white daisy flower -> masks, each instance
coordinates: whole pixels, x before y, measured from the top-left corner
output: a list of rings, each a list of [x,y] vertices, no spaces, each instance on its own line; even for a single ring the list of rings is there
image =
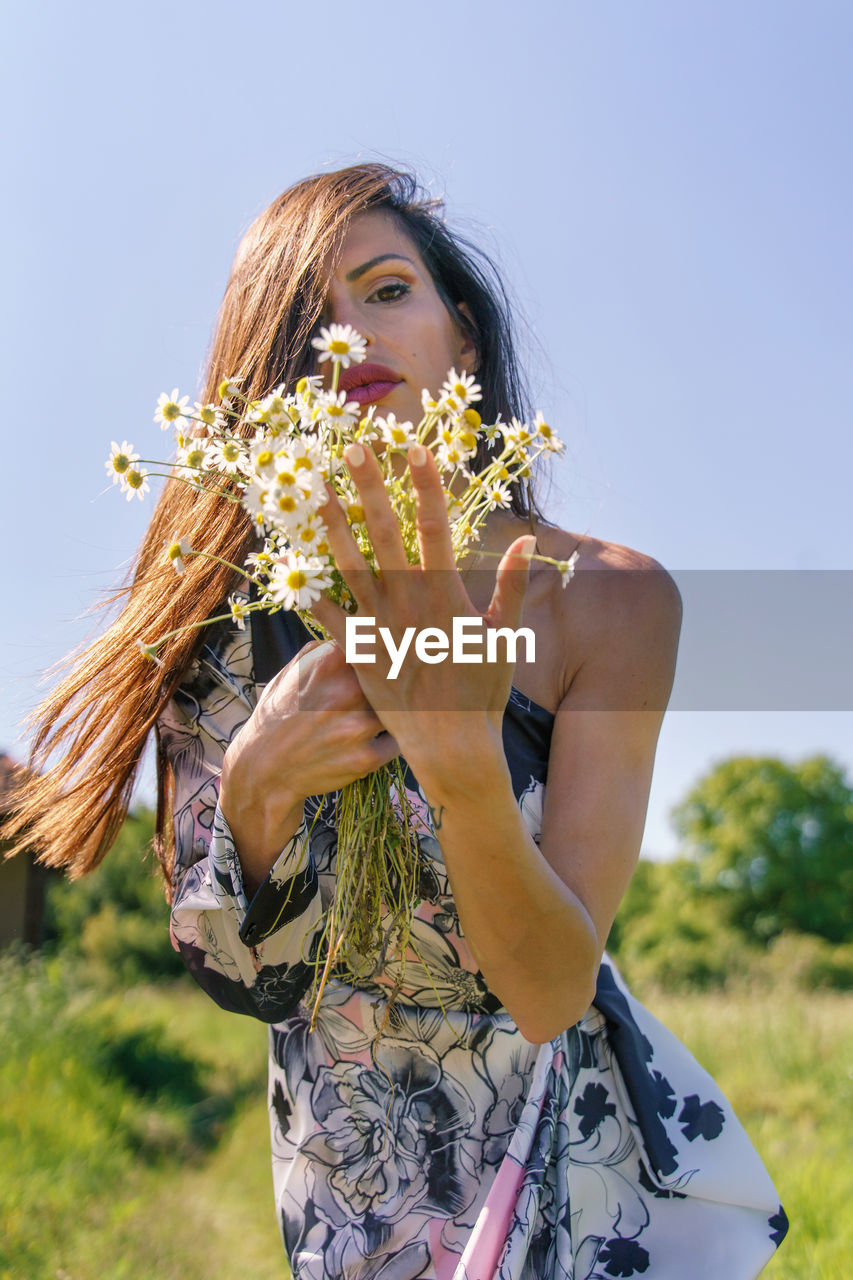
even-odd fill
[[[158,398],[156,411],[153,420],[160,423],[162,429],[166,430],[170,427],[174,427],[179,430],[188,428],[189,411],[188,406],[189,396],[179,397],[179,392],[176,386],[170,394],[163,392]]]
[[[502,433],[504,443],[519,452],[523,452],[528,446],[534,442],[534,436],[527,424],[521,422],[514,417],[509,424],[503,426]]]
[[[322,473],[325,460],[321,449],[316,439],[311,437],[294,436],[288,443],[288,447],[296,472],[308,472],[312,477],[312,483],[315,475]]]
[[[267,576],[273,567],[278,553],[273,543],[269,539],[261,551],[251,553],[246,559],[246,564],[256,575]]]
[[[311,345],[319,352],[318,363],[331,360],[345,369],[354,363],[362,363],[366,354],[366,341],[351,325],[330,324],[329,328],[321,328],[320,336],[313,339]]]
[[[312,412],[312,422],[317,423],[325,421],[336,428],[345,430],[354,427],[360,418],[360,405],[355,401],[348,401],[345,392],[335,393],[329,391],[318,393]]]
[[[415,427],[411,421],[398,422],[394,414],[390,413],[384,418],[377,418],[375,422],[381,433],[381,438],[388,446],[405,452],[416,442],[415,435]]]
[[[579,557],[579,550],[575,550],[567,561],[558,561],[556,566],[561,576],[561,584],[564,588],[574,575],[575,570]]]
[[[311,552],[325,553],[327,528],[324,522],[317,514],[312,512],[305,520],[300,523],[291,536],[291,540],[294,546],[306,553]]]
[[[192,551],[190,540],[186,538],[173,538],[171,540],[167,539],[163,542],[165,557],[179,575],[183,575],[185,571],[184,557]]]
[[[277,442],[274,436],[264,434],[255,439],[250,448],[249,460],[251,469],[260,477],[271,478],[275,472],[275,461],[277,449]]]
[[[536,436],[538,442],[542,444],[547,451],[559,454],[565,451],[565,444],[545,421],[541,412],[537,412],[532,425],[532,429]]]
[[[441,389],[440,404],[453,412],[460,412],[476,401],[482,398],[481,388],[472,376],[467,375],[464,371],[459,375],[453,367]]]
[[[263,505],[263,516],[268,524],[291,538],[298,527],[312,516],[311,504],[301,490],[296,486],[281,487],[277,486],[270,490]]]
[[[147,659],[153,661],[158,667],[163,667],[164,663],[157,655],[157,645],[146,645],[143,641],[139,640],[137,646],[142,656]]]
[[[245,487],[241,495],[241,503],[250,515],[254,517],[263,514],[265,506],[270,496],[270,483],[258,477],[253,477],[249,484]]]
[[[115,483],[119,483],[122,477],[127,473],[131,466],[139,457],[138,453],[134,452],[133,447],[129,442],[123,441],[120,446],[114,440],[111,444],[111,451],[110,456],[105,465],[108,474]]]
[[[293,402],[293,398],[284,396],[282,387],[276,389],[259,402],[249,414],[250,420],[269,426],[273,434],[278,434],[284,429],[290,426],[292,421],[289,411]]]
[[[452,470],[458,470],[466,478],[470,477],[470,470],[467,465],[468,454],[461,448],[455,439],[448,443],[443,443],[438,446],[435,456],[439,469],[443,471]]]
[[[511,501],[511,496],[510,491],[507,485],[498,482],[494,482],[486,487],[485,493],[488,503],[488,510],[493,510],[497,508],[509,508]]]
[[[318,557],[302,555],[289,548],[271,569],[267,591],[267,596],[271,601],[288,609],[309,607],[332,582],[327,564]]]
[[[240,631],[245,631],[246,623],[245,619],[249,616],[248,597],[243,593],[234,593],[228,598],[232,619]]]
[[[378,431],[374,422],[374,418],[376,406],[372,403],[358,423],[354,433],[356,439],[363,442],[369,442],[378,438]]]
[[[467,516],[459,518],[453,522],[452,535],[455,546],[460,549],[467,547],[470,543],[478,543],[481,539],[480,529],[473,526]]]
[[[211,443],[207,456],[209,465],[230,475],[235,475],[246,469],[246,459],[245,446],[241,441],[230,438],[220,438]]]
[[[194,406],[195,431],[197,437],[225,432],[227,426],[227,420],[222,411],[212,404],[203,404],[196,402]]]
[[[243,398],[240,391],[240,383],[244,380],[241,378],[226,378],[218,386],[218,395],[224,406],[230,408],[234,398]]]
[[[209,456],[210,442],[203,438],[191,439],[185,448],[179,450],[176,468],[178,474],[186,480],[197,480],[201,472],[210,466]]]
[[[130,502],[135,495],[141,500],[149,490],[147,478],[149,472],[143,468],[130,468],[120,477],[121,488]]]
[[[315,492],[317,482],[313,460],[305,455],[299,455],[291,448],[283,448],[276,451],[269,476],[276,487],[296,493],[303,499],[307,498]]]

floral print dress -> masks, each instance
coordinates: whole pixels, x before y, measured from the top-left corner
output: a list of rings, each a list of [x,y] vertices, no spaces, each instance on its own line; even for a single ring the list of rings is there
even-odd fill
[[[295,1280],[592,1280],[644,1275],[649,1280],[746,1280],[759,1274],[788,1227],[771,1180],[722,1093],[679,1041],[633,998],[605,954],[594,1002],[581,1020],[545,1046],[528,1043],[487,986],[464,940],[423,795],[410,771],[406,777],[423,863],[415,936],[422,963],[409,961],[401,994],[386,1018],[388,988],[398,975],[393,966],[359,988],[333,983],[325,990],[315,1031],[309,1032],[308,990],[313,979],[312,948],[335,875],[335,797],[306,801],[305,820],[250,903],[246,898],[234,845],[216,800],[223,753],[256,704],[260,690],[309,638],[295,614],[252,615],[250,631],[216,626],[159,722],[159,737],[175,774],[176,861],[171,936],[198,982],[221,1006],[270,1023],[269,1104],[275,1197],[284,1245]],[[539,836],[553,715],[513,689],[504,717],[504,743],[515,793],[533,839]]]

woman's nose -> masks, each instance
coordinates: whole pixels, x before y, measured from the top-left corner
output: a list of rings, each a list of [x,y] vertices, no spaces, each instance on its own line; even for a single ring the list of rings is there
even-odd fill
[[[348,295],[332,292],[327,300],[326,311],[326,323],[334,323],[342,325],[349,325],[361,335],[369,347],[373,342],[373,335],[367,318],[354,300],[350,299]]]

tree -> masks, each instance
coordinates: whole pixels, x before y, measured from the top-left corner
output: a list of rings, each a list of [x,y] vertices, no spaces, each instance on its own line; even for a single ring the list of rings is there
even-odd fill
[[[684,842],[684,853],[698,864],[699,887],[719,897],[728,919],[746,932],[767,940],[788,929],[815,934],[836,943],[853,938],[853,792],[840,765],[820,754],[792,766],[774,758],[734,757],[715,766],[671,813],[675,829]]]
[[[184,966],[169,940],[169,912],[165,900],[163,879],[150,854],[155,815],[146,808],[137,809],[128,816],[111,851],[96,871],[73,883],[64,880],[52,886],[48,896],[48,936],[63,948],[83,955],[98,969],[116,981],[130,983],[158,978],[183,976]]]

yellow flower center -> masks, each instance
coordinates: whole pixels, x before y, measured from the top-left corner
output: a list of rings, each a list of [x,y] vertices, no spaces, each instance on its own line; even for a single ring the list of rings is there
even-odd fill
[[[399,427],[393,427],[390,433],[393,442],[399,444],[405,442],[407,436],[405,430]]]
[[[228,441],[222,448],[222,456],[226,462],[234,462],[239,458],[240,454],[239,446],[234,441]]]
[[[196,449],[189,452],[186,456],[186,460],[185,465],[191,468],[200,468],[204,459],[204,450],[200,449]]]
[[[295,459],[294,466],[294,471],[301,468],[310,470],[313,469],[313,462],[306,454]]]
[[[476,437],[471,431],[461,431],[458,438],[463,448],[467,450],[472,450],[476,448]]]
[[[141,473],[132,469],[127,472],[126,482],[131,489],[139,489],[145,480]]]
[[[349,343],[339,340],[334,340],[329,343],[329,349],[332,354],[343,355],[347,354],[350,349]]]
[[[316,530],[310,525],[303,528],[300,532],[300,537],[303,541],[310,542],[316,537]]]
[[[551,438],[553,433],[552,430],[548,424],[543,422],[538,426],[539,433],[543,438],[547,439]]]
[[[282,495],[278,498],[277,503],[278,509],[284,512],[290,512],[294,510],[296,506],[296,502],[293,496],[289,494],[285,495]]]
[[[287,586],[292,590],[297,591],[306,586],[308,580],[305,571],[298,569],[291,569],[288,573],[286,579]]]
[[[277,480],[280,485],[295,485],[295,477],[293,473],[285,471],[277,473]]]
[[[267,449],[262,451],[257,455],[256,462],[256,466],[261,468],[269,466],[273,462],[274,454],[272,450]]]
[[[117,453],[112,460],[112,464],[114,469],[117,473],[121,474],[128,470],[130,463],[129,457],[125,454],[121,453]]]
[[[202,421],[208,425],[214,425],[216,420],[216,411],[214,406],[210,405],[206,405],[201,408],[199,415]]]
[[[165,420],[169,421],[173,421],[181,416],[181,410],[180,405],[173,401],[169,401],[163,406],[162,415]]]
[[[168,547],[167,556],[170,561],[173,561],[181,559],[183,553],[179,542],[174,542]]]
[[[474,408],[469,408],[464,411],[462,416],[470,427],[476,431],[480,426],[482,422],[480,414]]]

